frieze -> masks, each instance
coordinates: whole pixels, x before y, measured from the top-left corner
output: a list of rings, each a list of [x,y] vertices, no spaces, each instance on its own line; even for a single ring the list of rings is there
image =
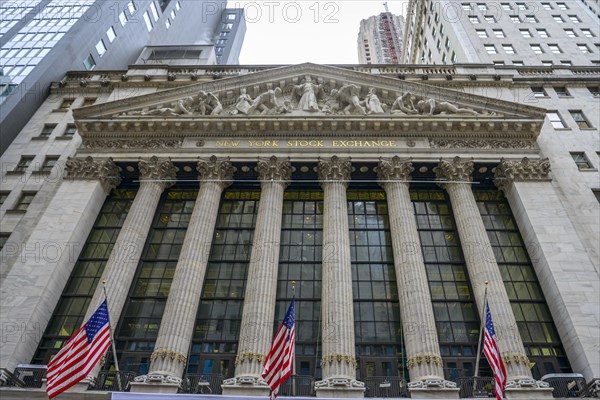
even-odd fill
[[[182,139],[135,139],[131,140],[125,139],[90,139],[84,138],[82,145],[82,149],[93,149],[97,150],[106,149],[167,149],[180,148],[182,144]]]
[[[430,139],[430,144],[432,148],[455,149],[455,148],[480,149],[536,149],[537,147],[536,142],[532,140],[511,140],[489,139]]]

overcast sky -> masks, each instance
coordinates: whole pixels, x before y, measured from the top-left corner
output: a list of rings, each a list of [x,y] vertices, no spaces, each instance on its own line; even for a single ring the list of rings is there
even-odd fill
[[[257,64],[294,64],[308,62],[327,64],[358,64],[357,37],[361,20],[384,11],[384,0],[354,0],[332,1],[298,0],[299,1],[263,0],[254,1],[246,0],[228,0],[228,7],[245,7],[246,13],[247,31],[240,58],[240,65]],[[402,15],[407,2],[400,0],[387,1],[390,12]]]

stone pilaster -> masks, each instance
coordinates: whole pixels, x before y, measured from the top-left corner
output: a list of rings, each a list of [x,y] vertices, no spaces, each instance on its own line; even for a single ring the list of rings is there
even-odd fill
[[[532,377],[527,356],[516,322],[497,262],[471,188],[472,176],[474,165],[472,160],[462,160],[458,156],[452,160],[441,160],[436,170],[440,185],[448,192],[467,267],[480,316],[484,307],[485,282],[488,281],[487,298],[493,318],[498,344],[507,372],[507,398],[518,396],[531,397],[540,397],[551,396],[551,391],[539,390],[529,390],[540,388],[547,384],[535,381]]]
[[[0,292],[0,313],[4,330],[0,353],[0,370],[13,371],[18,364],[30,362],[82,249],[106,198],[108,192],[120,183],[119,168],[109,159],[93,159],[89,157],[70,159],[67,163],[68,177],[61,183],[28,240],[21,245],[19,258],[2,281]]]
[[[394,158],[380,161],[378,168],[379,183],[386,191],[395,268],[399,296],[400,310],[410,378],[409,388],[413,398],[458,398],[458,390],[455,383],[444,380],[443,368],[427,276],[414,211],[409,192],[409,181],[414,170],[410,160],[401,160],[398,156]]]
[[[323,379],[315,384],[318,397],[364,397],[364,383],[356,380],[355,334],[354,328],[351,264],[346,188],[351,175],[351,164],[349,159],[341,159],[335,156],[328,160],[320,161],[317,168],[324,194],[324,211],[322,272],[322,361]]]
[[[585,250],[586,246],[577,233],[579,226],[572,220],[551,181],[550,174],[550,163],[548,159],[534,160],[525,158],[521,160],[502,160],[497,167],[495,173],[495,183],[505,194],[522,235],[557,329],[573,370],[582,373],[591,387],[600,388],[600,355],[597,350],[598,336],[600,329],[600,311],[598,307],[598,294],[600,290],[600,284],[593,260]]]
[[[187,356],[191,342],[211,245],[218,212],[221,195],[224,189],[232,183],[234,168],[228,159],[221,160],[214,156],[207,161],[200,161],[197,168],[199,173],[200,189],[186,234],[165,308],[154,351],[151,357],[150,371],[148,375],[137,377],[131,391],[146,392],[176,393],[182,381],[182,377],[187,361]]]
[[[159,159],[155,156],[149,159],[140,159],[139,163],[140,179],[140,187],[128,213],[105,267],[102,280],[106,280],[106,292],[108,300],[108,307],[113,330],[119,320],[144,247],[162,192],[175,183],[177,169],[170,160]],[[104,298],[103,285],[98,285],[84,320],[88,320]],[[100,368],[99,364],[89,376],[90,381],[96,378]]]
[[[289,182],[292,170],[290,160],[279,160],[274,156],[267,160],[259,160],[257,168],[261,184],[261,195],[255,229],[247,282],[236,365],[235,378],[224,381],[223,390],[225,395],[242,395],[269,396],[270,390],[261,377],[265,357],[269,351],[273,330],[280,245],[283,203],[283,193]]]

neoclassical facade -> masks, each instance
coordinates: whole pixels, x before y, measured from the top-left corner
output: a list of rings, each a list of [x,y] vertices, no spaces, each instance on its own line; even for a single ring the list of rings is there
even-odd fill
[[[66,84],[78,93],[109,88],[106,100],[72,111],[79,136],[64,155],[64,175],[57,162],[58,177],[48,184],[45,203],[21,247],[5,245],[2,255],[2,319],[6,323],[0,364],[6,381],[19,364],[46,364],[69,336],[94,311],[106,292],[121,369],[134,373],[130,391],[176,393],[189,374],[219,374],[223,395],[269,395],[260,375],[273,336],[296,286],[297,328],[296,375],[310,376],[317,397],[363,397],[373,377],[403,377],[412,398],[459,398],[458,380],[473,376],[481,312],[486,292],[508,374],[507,397],[550,398],[553,390],[540,378],[548,373],[578,372],[593,386],[600,376],[598,353],[598,264],[593,231],[583,238],[554,178],[556,172],[538,143],[546,113],[544,109],[413,80],[304,63],[161,89],[149,70],[141,79],[125,73],[118,82],[109,77],[84,77]],[[78,390],[84,390],[113,363],[110,355]],[[597,204],[580,212],[597,218]],[[43,258],[31,252],[36,248],[47,251]],[[483,361],[482,374],[490,374]]]

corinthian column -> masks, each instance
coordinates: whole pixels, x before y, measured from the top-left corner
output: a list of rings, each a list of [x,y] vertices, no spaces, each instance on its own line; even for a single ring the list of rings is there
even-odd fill
[[[232,183],[234,168],[228,159],[220,160],[213,156],[207,161],[200,161],[197,168],[200,181],[200,188],[191,217],[177,265],[162,319],[154,351],[151,357],[150,371],[148,375],[137,377],[131,391],[146,392],[176,393],[182,381],[182,377],[187,361],[187,355],[192,338],[211,245],[222,191]]]
[[[388,160],[381,160],[378,167],[379,184],[386,190],[395,269],[399,297],[401,320],[403,327],[410,379],[409,387],[413,398],[458,398],[458,390],[455,383],[444,380],[443,368],[428,282],[412,203],[410,198],[408,182],[414,170],[410,161],[402,161],[398,156]]]
[[[270,390],[261,377],[265,357],[269,350],[273,329],[277,283],[283,203],[283,193],[289,182],[292,170],[289,160],[280,161],[274,156],[267,160],[259,160],[257,168],[261,182],[261,195],[255,229],[242,317],[240,337],[236,362],[235,378],[225,381],[223,387],[224,395],[242,395],[269,396]]]
[[[340,159],[335,156],[329,161],[320,161],[317,168],[324,194],[324,210],[322,271],[322,356],[323,380],[315,384],[318,397],[364,397],[364,383],[356,381],[355,335],[354,328],[351,263],[346,189],[351,175],[351,164],[349,159]]]
[[[143,248],[145,243],[161,196],[164,190],[175,183],[177,169],[170,160],[160,159],[154,156],[148,160],[140,159],[139,164],[140,178],[140,187],[131,206],[105,267],[102,279],[106,281],[106,289],[109,314],[114,327],[119,320],[139,262]],[[84,320],[87,321],[95,311],[104,298],[103,286],[99,285],[89,306]],[[99,364],[88,377],[91,382],[100,370]]]
[[[497,262],[471,188],[472,176],[474,166],[471,160],[464,161],[457,157],[450,161],[442,159],[436,170],[437,175],[440,180],[439,184],[448,192],[450,199],[467,267],[479,312],[480,317],[485,307],[484,302],[485,281],[489,281],[487,297],[497,336],[497,341],[507,372],[507,388],[537,388],[538,386],[532,376],[522,340],[520,336],[516,322]],[[507,390],[506,397],[510,398],[516,396],[523,396],[528,397],[526,393]],[[545,391],[528,391],[535,397],[550,395]]]

